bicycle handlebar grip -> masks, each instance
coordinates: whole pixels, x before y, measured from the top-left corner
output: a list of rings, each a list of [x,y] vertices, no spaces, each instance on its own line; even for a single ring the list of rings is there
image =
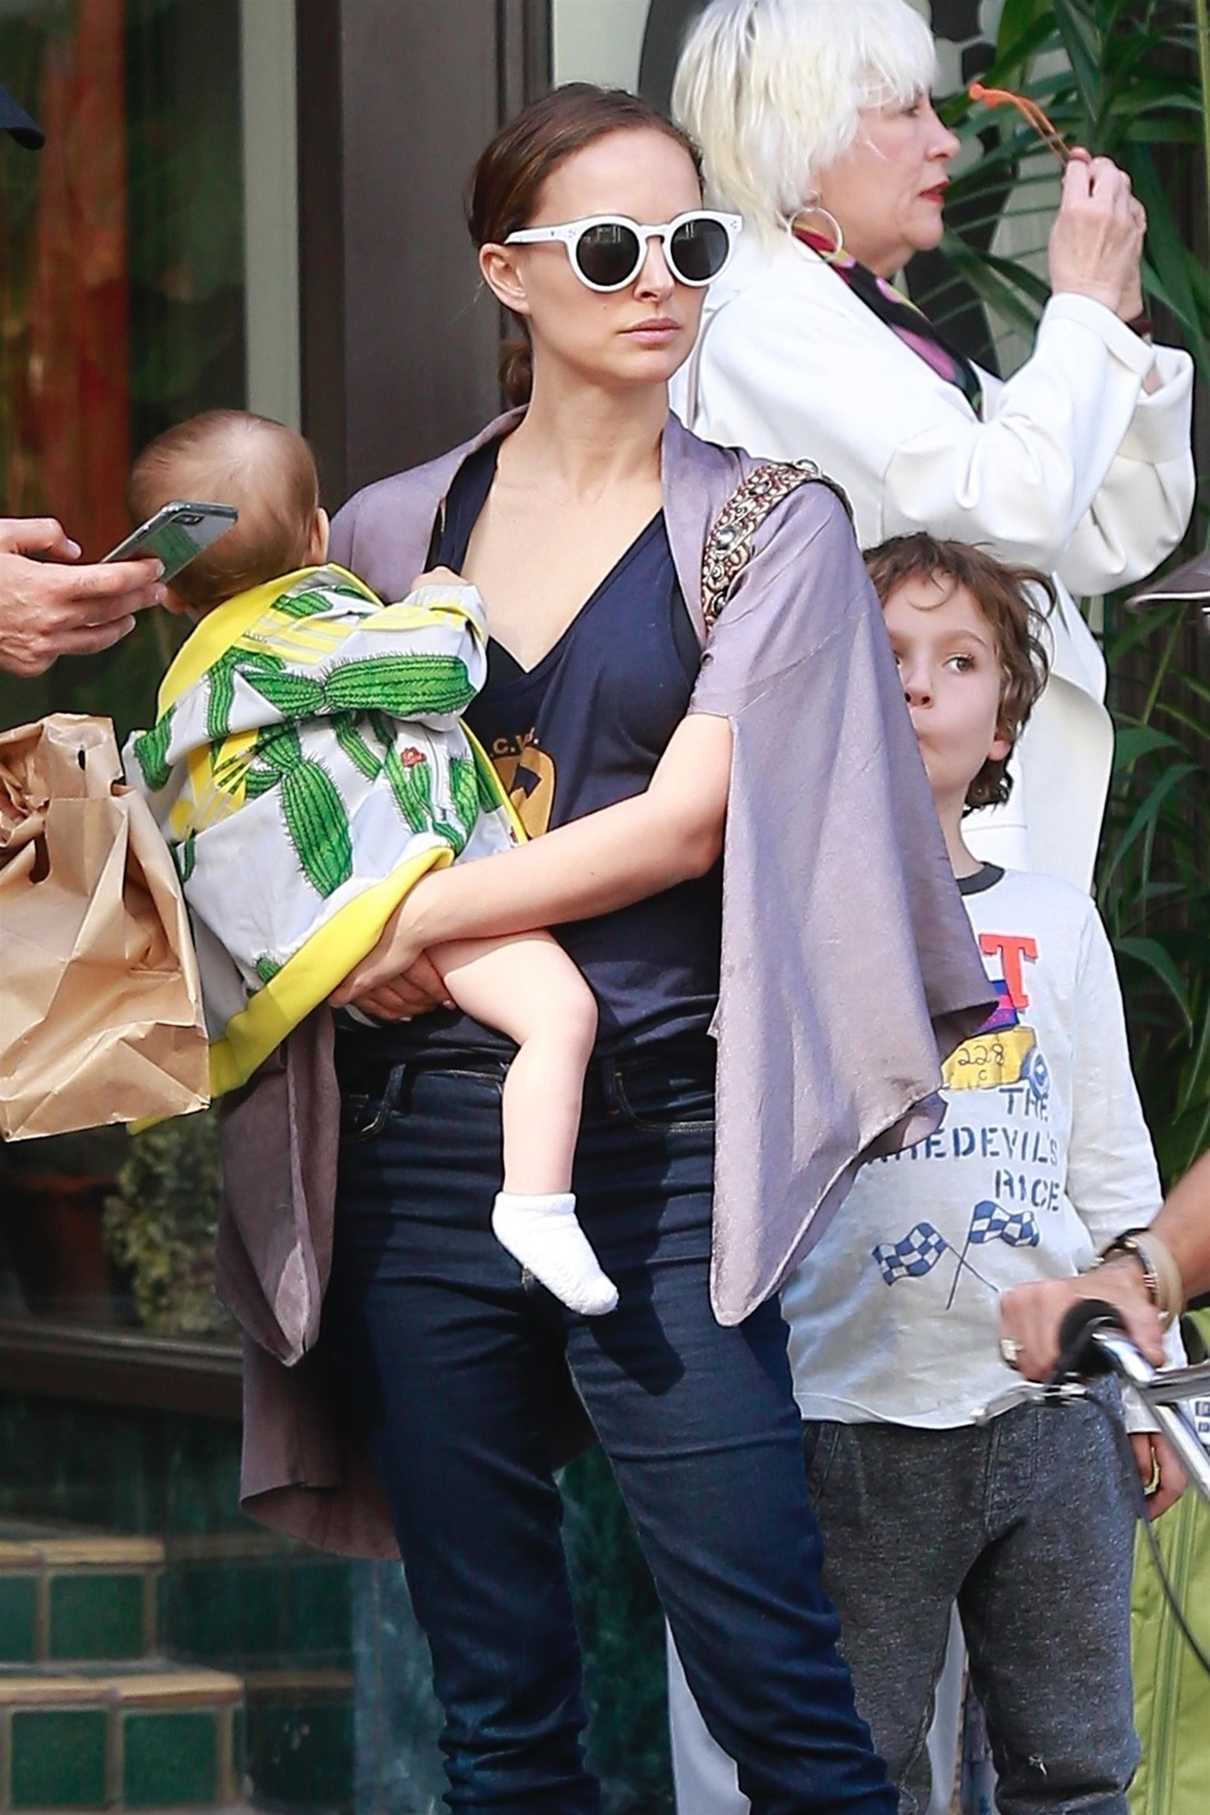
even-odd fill
[[[1111,1371],[1111,1364],[1092,1338],[1097,1330],[1125,1331],[1125,1325],[1117,1309],[1106,1301],[1090,1299],[1072,1306],[1063,1317],[1058,1334],[1060,1358],[1055,1375],[1074,1374],[1090,1377]]]

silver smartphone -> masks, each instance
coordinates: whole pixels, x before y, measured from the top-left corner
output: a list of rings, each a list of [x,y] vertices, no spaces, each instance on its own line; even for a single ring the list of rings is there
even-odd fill
[[[238,520],[238,512],[232,507],[215,503],[176,501],[164,505],[103,558],[106,563],[152,557],[159,559],[164,567],[163,579],[168,582],[191,561],[231,528]]]

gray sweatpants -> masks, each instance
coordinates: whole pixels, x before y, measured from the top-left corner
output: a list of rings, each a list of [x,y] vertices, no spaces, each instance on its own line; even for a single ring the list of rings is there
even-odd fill
[[[810,1486],[825,1545],[824,1585],[841,1613],[841,1647],[853,1673],[858,1705],[900,1791],[900,1815],[923,1815],[931,1797],[926,1740],[953,1607],[958,1606],[968,1646],[972,1679],[985,1707],[998,1775],[997,1804],[1002,1815],[1127,1815],[1126,1791],[1139,1757],[1132,1715],[1129,1616],[1135,1502],[1119,1440],[1097,1407],[1078,1403],[1061,1409],[1019,1406],[982,1428],[929,1431],[884,1424],[805,1424]],[[680,1696],[672,1697],[674,1759],[688,1761],[695,1742]],[[696,1815],[735,1806],[721,1796],[713,1805],[693,1809]]]

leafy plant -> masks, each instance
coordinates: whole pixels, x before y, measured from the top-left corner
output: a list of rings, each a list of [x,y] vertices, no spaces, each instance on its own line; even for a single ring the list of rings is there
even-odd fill
[[[1115,947],[1127,1001],[1137,1076],[1166,1177],[1177,1176],[1210,1141],[1210,645],[1201,624],[1179,606],[1134,615],[1112,597],[1105,601],[1105,643],[1118,745],[1097,878],[1097,896]],[[987,85],[1012,88],[1038,102],[1068,140],[1112,157],[1127,170],[1149,216],[1143,287],[1150,308],[1169,321],[1194,358],[1203,385],[1210,383],[1210,277],[1189,242],[1191,220],[1202,238],[1210,189],[1210,143],[1204,126],[1210,93],[1209,0],[1006,0]],[[1033,332],[1048,294],[1043,275],[1045,244],[1057,199],[1057,168],[1050,153],[1012,109],[982,110],[960,95],[945,103],[950,123],[963,139],[979,143],[979,155],[952,184],[947,212],[954,227],[943,247],[953,266],[1001,326]],[[1018,249],[1010,258],[996,250],[996,233],[1006,224]],[[936,319],[957,310],[951,291],[933,294]]]
[[[1005,0],[992,66],[981,78],[989,86],[1012,88],[1040,104],[1066,139],[1112,158],[1126,168],[1149,216],[1144,286],[1148,297],[1168,309],[1200,368],[1210,370],[1210,279],[1188,246],[1181,210],[1184,184],[1170,181],[1172,155],[1184,146],[1197,152],[1186,164],[1210,163],[1203,131],[1203,110],[1210,74],[1198,53],[1210,54],[1204,19],[1206,0]],[[1013,109],[985,110],[961,94],[943,104],[948,122],[964,141],[979,145],[978,157],[951,183],[946,214],[958,225],[943,244],[947,256],[1001,322],[1032,330],[1048,295],[1041,261],[1055,204],[1057,168],[1050,152]],[[1008,258],[989,250],[990,234],[1003,223],[1013,223],[1027,243]]]
[[[1210,715],[1210,686],[1191,669],[1202,633],[1176,606],[1142,619],[1119,610],[1111,614],[1107,653],[1116,679],[1113,696],[1117,734],[1114,774],[1098,876],[1098,898],[1117,953],[1130,1016],[1137,1076],[1165,1176],[1177,1177],[1210,1142]],[[1133,659],[1141,651],[1149,658],[1150,674]]]
[[[131,1138],[129,1156],[118,1175],[118,1195],[108,1198],[104,1213],[105,1243],[112,1257],[130,1273],[138,1322],[151,1334],[180,1336],[231,1335],[235,1327],[213,1291],[213,1250],[219,1210],[220,1174],[216,1118],[213,1113],[182,1117],[161,1124]]]

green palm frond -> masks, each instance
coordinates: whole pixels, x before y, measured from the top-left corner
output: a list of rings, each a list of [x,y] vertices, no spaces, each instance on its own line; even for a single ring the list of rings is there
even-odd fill
[[[1198,627],[1179,608],[1131,614],[1112,598],[1106,602],[1109,696],[1117,727],[1117,753],[1097,876],[1097,898],[1115,947],[1127,1002],[1137,1077],[1165,1175],[1176,1176],[1210,1141],[1210,764],[1210,671]],[[1191,234],[1183,195],[1196,175],[1200,210],[1210,210],[1210,0],[1004,0],[993,66],[981,78],[988,86],[1010,88],[1039,102],[1067,140],[1112,157],[1126,169],[1149,217],[1143,287],[1148,306],[1166,312],[1194,359],[1203,386],[1210,384],[1210,280],[1194,244],[1210,224]],[[944,117],[963,140],[978,144],[978,154],[950,185],[945,252],[998,325],[1030,337],[1046,300],[1045,245],[1057,200],[1057,168],[1050,153],[1010,108],[987,111],[956,95],[943,104]],[[914,285],[913,296],[942,323],[957,304],[952,287],[929,296]],[[1034,253],[1005,258],[999,247],[1011,237]],[[1175,160],[1182,146],[1197,154],[1178,166]]]

